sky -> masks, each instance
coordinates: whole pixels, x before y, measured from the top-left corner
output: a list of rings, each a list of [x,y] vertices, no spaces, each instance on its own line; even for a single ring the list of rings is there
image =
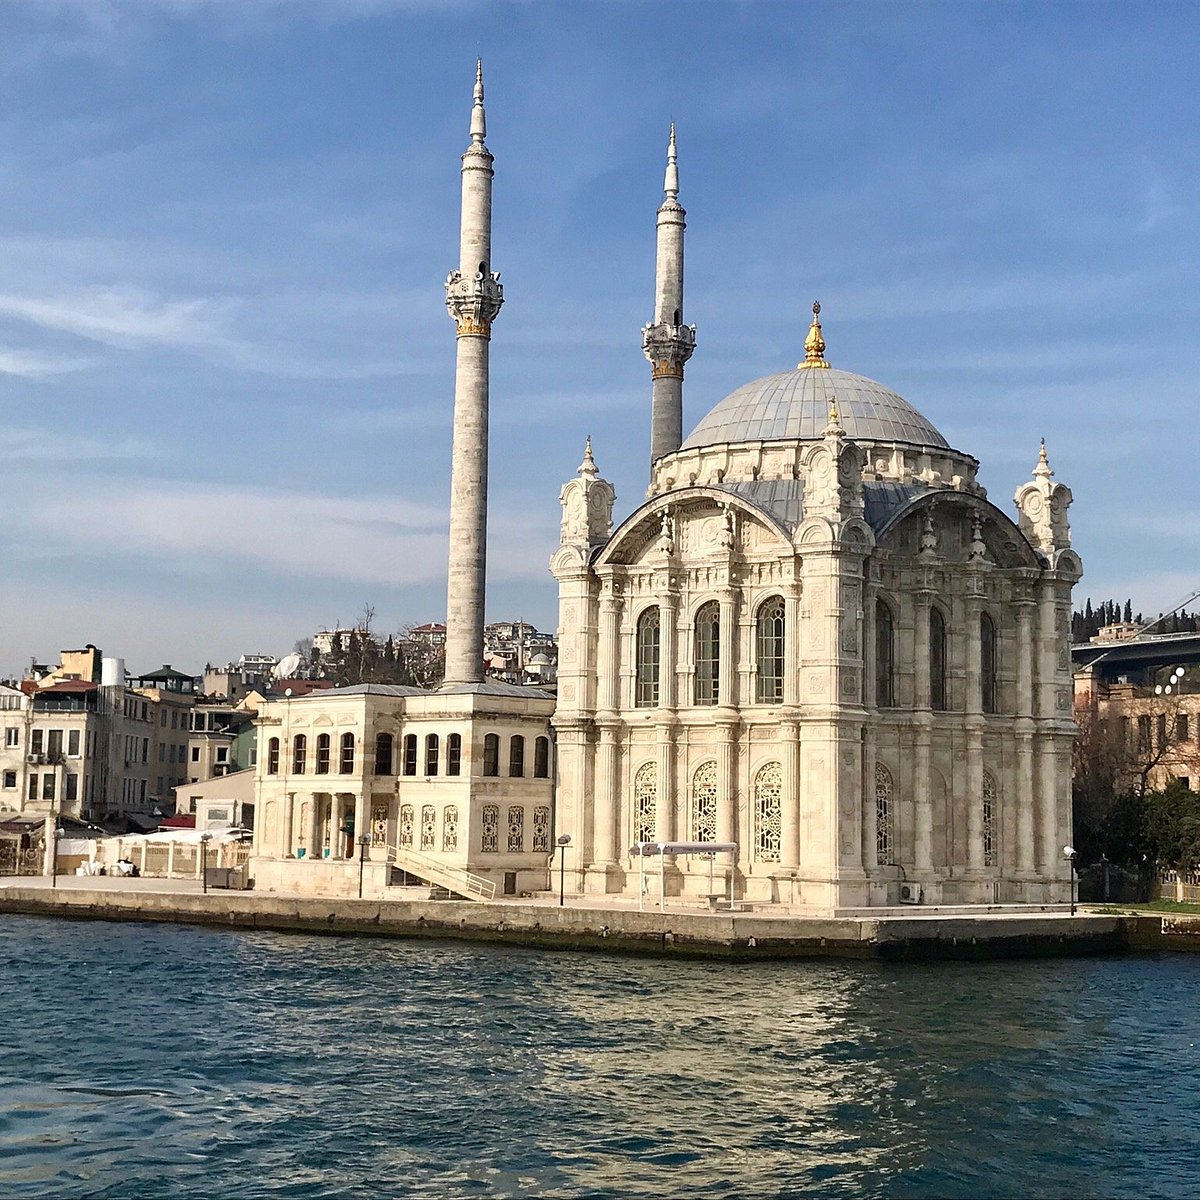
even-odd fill
[[[1073,488],[1072,532],[1086,569],[1076,599],[1114,597],[1154,613],[1200,587],[1200,430],[1197,426],[1200,130],[1194,63],[1200,8],[1181,4],[459,2],[455,0],[0,0],[0,676],[89,641],[141,672],[165,662],[190,671],[252,651],[285,654],[298,639],[375,607],[377,629],[443,619],[454,342],[442,284],[457,260],[459,157],[466,146],[475,55],[484,57],[489,147],[496,158],[493,258],[507,297],[493,331],[488,616],[555,627],[556,594],[546,563],[558,540],[558,490],[577,468],[587,433],[624,516],[647,485],[650,382],[639,331],[652,314],[654,242],[668,123],[676,120],[687,231],[686,319],[698,328],[685,386],[685,430],[735,387],[801,360],[811,301],[819,298],[830,363],[884,382],[932,420],[953,445],[982,459],[981,480],[1006,511],[1045,439],[1057,478]]]

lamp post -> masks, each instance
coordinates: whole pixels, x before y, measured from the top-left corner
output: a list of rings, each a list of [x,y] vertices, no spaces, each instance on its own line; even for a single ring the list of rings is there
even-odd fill
[[[203,894],[207,894],[207,857],[208,843],[212,840],[212,836],[211,832],[204,832],[200,837],[202,860],[202,888]]]
[[[363,881],[365,857],[371,839],[365,832],[357,838],[360,849],[360,853],[359,862],[360,866],[358,886],[358,898],[362,899],[363,893]]]
[[[51,875],[52,881],[51,885],[52,889],[56,889],[57,883],[57,862],[58,844],[59,838],[63,831],[55,820],[52,833],[52,871]]]
[[[1076,863],[1077,851],[1072,847],[1068,845],[1063,847],[1063,854],[1070,866],[1071,874],[1071,879],[1070,883],[1071,889],[1070,897],[1071,907],[1070,912],[1073,917],[1076,913]]]
[[[564,833],[558,837],[557,843],[560,853],[560,906],[563,906],[565,902],[565,849],[571,842],[571,835]]]

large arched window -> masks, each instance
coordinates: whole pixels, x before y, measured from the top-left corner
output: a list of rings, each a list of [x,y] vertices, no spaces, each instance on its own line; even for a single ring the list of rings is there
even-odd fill
[[[759,703],[781,703],[783,699],[784,646],[785,638],[785,608],[783,598],[776,596],[768,599],[759,606],[756,621],[757,676],[756,683],[756,698]]]
[[[417,772],[418,743],[416,734],[407,734],[404,739],[404,752],[403,775],[408,776],[415,776]]]
[[[439,763],[439,738],[437,734],[428,734],[425,739],[425,776],[437,776]]]
[[[998,711],[997,698],[997,671],[998,649],[996,628],[990,616],[985,612],[980,619],[981,708],[984,713],[994,713]]]
[[[523,778],[524,771],[525,738],[519,735],[513,735],[510,740],[510,747],[508,773],[510,777]]]
[[[655,840],[656,830],[657,762],[651,761],[643,764],[637,771],[634,781],[634,815],[633,842],[638,843],[651,842]]]
[[[294,774],[305,774],[306,762],[306,734],[296,734],[293,739],[293,759],[292,770]]]
[[[278,774],[280,761],[280,739],[276,737],[269,738],[268,747],[267,772],[272,775]]]
[[[997,860],[997,811],[998,791],[995,778],[989,771],[983,771],[981,804],[982,810],[982,833],[984,866],[995,867]]]
[[[893,781],[890,771],[882,764],[877,763],[875,769],[876,843],[876,861],[878,865],[891,865],[893,860]]]
[[[756,774],[754,786],[755,820],[755,857],[763,862],[779,862],[781,857],[782,768],[780,762],[771,762],[764,765]]]
[[[391,775],[393,771],[393,753],[394,743],[393,736],[389,733],[379,733],[376,738],[375,749],[374,774],[378,776],[383,775]]]
[[[412,848],[414,842],[415,810],[413,804],[404,804],[400,806],[398,825],[399,846]]]
[[[659,607],[650,607],[638,618],[636,630],[636,670],[635,705],[641,707],[654,707],[659,704],[661,627]]]
[[[549,738],[544,736],[536,738],[535,745],[534,768],[534,777],[542,779],[549,778],[549,751],[550,743]]]
[[[317,740],[317,748],[315,770],[315,774],[328,774],[330,770],[330,734],[319,734]]]
[[[942,711],[947,709],[947,690],[946,681],[947,659],[947,648],[945,620],[938,606],[931,606],[929,616],[929,672],[930,706],[933,710]]]
[[[493,777],[499,775],[499,750],[500,740],[498,734],[487,734],[484,739],[483,776]]]
[[[694,626],[694,653],[695,665],[694,688],[694,703],[698,705],[714,705],[718,703],[719,695],[720,620],[718,601],[710,601],[701,606],[696,614]]]
[[[347,732],[342,735],[340,741],[340,753],[339,774],[353,774],[355,766],[355,734]]]
[[[459,776],[461,772],[461,756],[462,738],[460,734],[455,733],[448,735],[447,744],[447,776]]]
[[[458,809],[456,805],[447,805],[443,811],[442,851],[455,851],[458,847]]]
[[[895,660],[894,651],[895,635],[893,614],[887,603],[877,598],[875,606],[875,641],[876,701],[877,707],[893,707],[895,703]]]
[[[694,774],[692,782],[691,839],[695,841],[712,842],[716,840],[717,824],[717,765],[715,761],[710,761],[701,765]]]

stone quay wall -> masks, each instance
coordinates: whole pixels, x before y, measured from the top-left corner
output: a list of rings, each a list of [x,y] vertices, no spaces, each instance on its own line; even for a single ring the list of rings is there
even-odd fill
[[[188,923],[208,926],[331,934],[466,940],[524,946],[747,961],[845,957],[891,960],[988,959],[1119,953],[1173,948],[1200,950],[1200,919],[1155,916],[1038,914],[1034,915],[810,918],[753,914],[653,912],[536,904],[409,900],[333,899],[245,893],[210,894],[11,886],[0,890],[0,912],[82,919]]]

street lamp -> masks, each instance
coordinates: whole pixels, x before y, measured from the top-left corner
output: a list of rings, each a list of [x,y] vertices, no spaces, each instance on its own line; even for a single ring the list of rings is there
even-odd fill
[[[52,889],[56,889],[57,883],[57,865],[58,843],[59,838],[64,831],[56,822],[53,829],[52,838]]]
[[[558,837],[557,842],[560,852],[560,906],[563,906],[565,901],[565,849],[571,842],[571,835],[564,833]]]
[[[365,857],[371,839],[365,832],[357,838],[360,849],[360,856],[359,860],[360,866],[358,886],[358,898],[362,899],[363,893],[363,880]]]
[[[1069,863],[1071,871],[1071,916],[1076,915],[1076,865],[1077,851],[1072,847],[1068,845],[1063,847],[1063,854]]]
[[[200,835],[202,858],[202,886],[203,894],[207,894],[207,856],[208,844],[212,839],[213,836],[211,832],[206,832]]]

